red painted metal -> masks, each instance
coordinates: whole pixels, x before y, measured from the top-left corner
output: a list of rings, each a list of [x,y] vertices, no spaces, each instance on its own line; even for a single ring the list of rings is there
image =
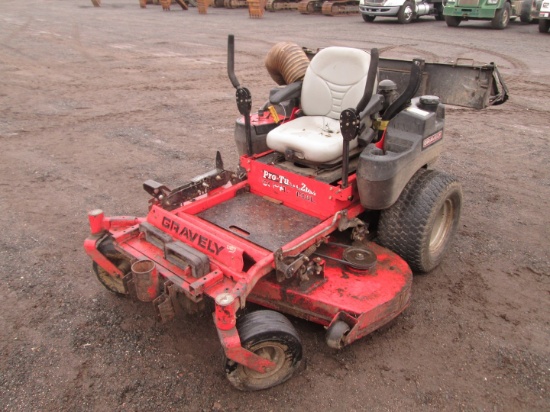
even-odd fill
[[[142,301],[146,302],[150,302],[157,298],[159,294],[159,280],[158,271],[154,262],[149,259],[137,260],[132,264],[131,269],[133,276],[137,298]]]
[[[117,277],[122,279],[125,275],[97,249],[97,243],[102,238],[95,236],[85,240],[84,244],[84,248],[86,252],[95,262],[112,276]]]
[[[256,371],[262,373],[268,372],[272,368],[276,367],[275,363],[256,354],[242,347],[239,335],[237,329],[233,328],[228,330],[217,328],[219,338],[227,358],[243,365],[248,368]]]
[[[301,111],[302,110],[298,107],[294,107],[292,110],[291,114],[288,120],[288,121],[293,120],[296,118]]]
[[[255,126],[270,125],[276,123],[269,109],[259,113],[252,113],[250,117],[251,124]],[[279,123],[283,123],[287,121],[287,117],[281,114],[278,114],[279,119]]]
[[[236,326],[237,310],[245,306],[247,300],[327,326],[339,320],[346,322],[351,329],[344,339],[344,345],[366,335],[395,317],[407,307],[409,301],[412,275],[406,263],[393,253],[373,243],[367,246],[377,254],[377,266],[369,271],[353,269],[335,260],[325,259],[323,272],[305,281],[295,277],[278,283],[275,274],[276,263],[275,254],[281,258],[297,256],[312,246],[325,243],[340,225],[360,215],[364,210],[360,204],[356,187],[355,175],[350,175],[348,187],[327,184],[310,177],[297,175],[261,161],[263,155],[241,156],[240,165],[247,170],[247,180],[233,185],[229,183],[169,212],[156,204],[152,206],[146,218],[124,217],[107,218],[96,211],[89,216],[92,235],[84,244],[86,252],[112,276],[123,277],[119,269],[97,250],[98,242],[104,234],[113,237],[117,249],[132,262],[145,259],[152,261],[159,278],[172,282],[177,290],[196,303],[208,295],[215,300],[214,320],[226,357],[258,372],[264,372],[275,365],[242,347]],[[199,217],[200,212],[232,199],[244,190],[319,219],[320,223],[283,246],[275,253],[253,243]],[[198,278],[193,277],[191,268],[169,262],[161,245],[148,242],[139,228],[141,222],[146,222],[161,230],[172,241],[182,242],[209,257],[210,272]],[[329,245],[321,246],[325,255],[342,260],[342,248]]]
[[[336,320],[344,320],[352,328],[346,338],[345,345],[366,335],[394,318],[408,306],[411,292],[412,274],[407,264],[395,254],[373,243],[369,243],[368,248],[377,254],[377,264],[373,270],[358,270],[326,258],[324,276],[312,279],[308,282],[301,284],[295,281],[279,283],[273,275],[260,281],[247,299],[252,302],[326,326],[330,325]],[[324,253],[338,259],[342,259],[342,247],[329,247]]]
[[[238,307],[238,302],[235,298],[231,293],[221,293],[216,297],[215,302],[215,321],[217,328],[226,331],[235,328],[236,324],[236,314]]]
[[[88,217],[92,236],[93,235],[97,235],[101,233],[104,229],[103,223],[104,221],[104,215],[103,211],[99,209],[95,209],[95,210],[89,212]]]
[[[386,133],[386,130],[383,131],[382,138],[374,145],[379,149],[384,150],[384,146]]]
[[[327,218],[357,202],[358,196],[356,185],[350,184],[345,190],[339,186],[330,185],[310,177],[301,176],[288,171],[282,170],[273,165],[258,162],[252,157],[242,156],[240,165],[248,171],[248,181],[252,193],[262,196],[267,196],[287,206],[306,214],[323,219]],[[354,180],[356,176],[352,176],[350,180]]]
[[[234,197],[238,191],[245,190],[248,188],[248,181],[244,181],[237,184],[226,187],[220,188],[215,191],[209,192],[208,194],[196,199],[196,200],[185,205],[181,208],[173,212],[177,213],[178,212],[184,212],[188,214],[197,214],[215,205]]]

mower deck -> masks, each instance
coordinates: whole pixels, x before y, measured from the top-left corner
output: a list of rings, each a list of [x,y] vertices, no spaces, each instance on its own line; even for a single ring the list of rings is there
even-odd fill
[[[155,301],[161,318],[172,315],[172,310],[165,311],[167,296],[177,290],[192,301],[199,302],[206,295],[215,299],[221,294],[229,294],[243,306],[245,300],[327,326],[341,319],[351,327],[343,340],[343,346],[371,332],[395,317],[408,306],[411,291],[412,275],[407,263],[392,252],[371,242],[353,243],[337,231],[341,219],[352,219],[364,210],[352,201],[354,189],[327,184],[315,176],[300,176],[265,161],[272,153],[243,160],[248,169],[248,179],[233,185],[226,185],[170,211],[154,205],[145,219],[113,218],[109,220],[111,235],[119,249],[133,261],[147,259],[153,261],[160,277],[169,281],[170,290],[165,285],[163,294]],[[314,252],[308,257],[322,270],[299,277],[277,275],[278,259],[293,259],[313,246]],[[356,245],[370,254],[373,261],[367,268],[345,261],[344,250]],[[92,257],[98,257],[97,244],[92,239],[86,248]],[[345,213],[333,214],[332,209],[342,210],[341,204],[349,206]],[[321,205],[321,195],[327,200]]]
[[[372,332],[398,315],[408,306],[411,292],[412,275],[406,263],[393,253],[373,243],[368,243],[366,247],[376,255],[376,263],[373,269],[364,270],[356,269],[347,264],[332,259],[343,260],[341,245],[329,243],[320,247],[318,253],[332,258],[325,258],[324,276],[300,283],[291,282],[279,283],[274,275],[267,276],[259,282],[249,296],[249,300],[260,305],[323,325],[328,326],[337,320],[343,320],[352,327],[342,343],[346,345]]]

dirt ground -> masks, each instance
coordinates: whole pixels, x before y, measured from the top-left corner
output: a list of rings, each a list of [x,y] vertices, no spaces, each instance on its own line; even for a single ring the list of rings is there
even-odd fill
[[[359,17],[303,16],[296,12],[266,13],[263,19],[249,19],[246,10],[209,9],[207,16],[175,6],[169,14],[152,5],[140,10],[137,0],[104,0],[101,8],[93,8],[89,0],[3,0],[0,16],[0,375],[0,411],[67,410],[306,411],[416,410],[513,411],[550,410],[550,239],[550,200],[549,75],[550,36],[538,33],[537,26],[514,22],[504,31],[493,31],[486,22],[466,22],[455,30],[429,17],[404,27],[389,19],[367,24]],[[391,324],[339,352],[327,348],[322,327],[292,319],[304,343],[305,364],[292,380],[273,389],[254,393],[239,393],[226,381],[220,359],[220,345],[210,316],[179,318],[167,324],[156,324],[152,306],[112,296],[96,280],[82,246],[88,231],[86,211],[100,207],[109,215],[145,215],[148,197],[140,185],[150,178],[174,187],[213,167],[216,149],[221,151],[227,168],[238,164],[232,129],[237,115],[233,89],[226,75],[226,40],[229,33],[236,34],[236,69],[241,82],[251,89],[255,107],[262,105],[273,83],[262,64],[266,53],[278,41],[292,41],[311,48],[334,45],[381,49],[382,57],[423,58],[432,62],[452,62],[458,58],[497,63],[511,92],[508,103],[481,111],[452,107],[447,110],[446,149],[436,168],[456,175],[463,182],[465,203],[459,233],[447,257],[436,271],[414,278],[412,305]]]

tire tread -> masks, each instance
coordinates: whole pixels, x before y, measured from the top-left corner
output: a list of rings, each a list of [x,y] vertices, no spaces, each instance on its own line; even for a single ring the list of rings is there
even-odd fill
[[[407,184],[399,198],[395,204],[382,212],[379,223],[378,234],[379,243],[401,256],[409,265],[414,272],[428,272],[440,262],[430,262],[424,255],[421,245],[430,234],[427,224],[429,220],[434,206],[437,202],[441,194],[457,187],[461,194],[460,185],[454,177],[434,170],[420,169]],[[457,223],[456,221],[449,237],[450,239],[456,229]],[[458,212],[457,221],[459,217],[460,209]]]

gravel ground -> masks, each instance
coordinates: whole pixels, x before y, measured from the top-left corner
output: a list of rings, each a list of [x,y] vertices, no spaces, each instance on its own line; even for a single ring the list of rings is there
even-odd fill
[[[550,167],[548,62],[550,35],[539,34],[536,26],[513,22],[507,30],[493,31],[487,22],[468,22],[453,30],[429,17],[404,27],[387,18],[367,25],[360,17],[303,16],[295,12],[266,13],[263,19],[249,19],[246,10],[209,9],[207,16],[174,7],[166,14],[156,5],[140,10],[137,0],[104,0],[101,9],[84,0],[5,0],[0,17],[0,251],[0,411],[59,410],[149,411],[153,410],[226,411],[326,410],[331,411],[388,410],[541,411],[550,409],[549,302],[550,283],[549,236]],[[415,276],[411,306],[393,322],[340,352],[327,348],[322,327],[292,318],[303,340],[305,363],[295,377],[281,386],[252,394],[234,390],[223,375],[219,342],[209,314],[181,316],[169,324],[156,324],[152,306],[114,297],[97,282],[81,245],[88,233],[86,211],[100,207],[109,215],[145,215],[148,197],[140,185],[148,178],[176,186],[213,167],[216,149],[222,152],[227,167],[238,164],[232,131],[237,114],[233,91],[226,74],[226,40],[229,33],[236,34],[238,76],[252,91],[255,107],[260,107],[273,84],[262,63],[267,52],[278,41],[292,41],[312,48],[333,45],[381,49],[383,57],[449,62],[459,59],[497,63],[510,89],[510,102],[481,111],[447,107],[446,148],[436,168],[456,175],[464,186],[465,204],[459,233],[444,263],[429,275]]]

